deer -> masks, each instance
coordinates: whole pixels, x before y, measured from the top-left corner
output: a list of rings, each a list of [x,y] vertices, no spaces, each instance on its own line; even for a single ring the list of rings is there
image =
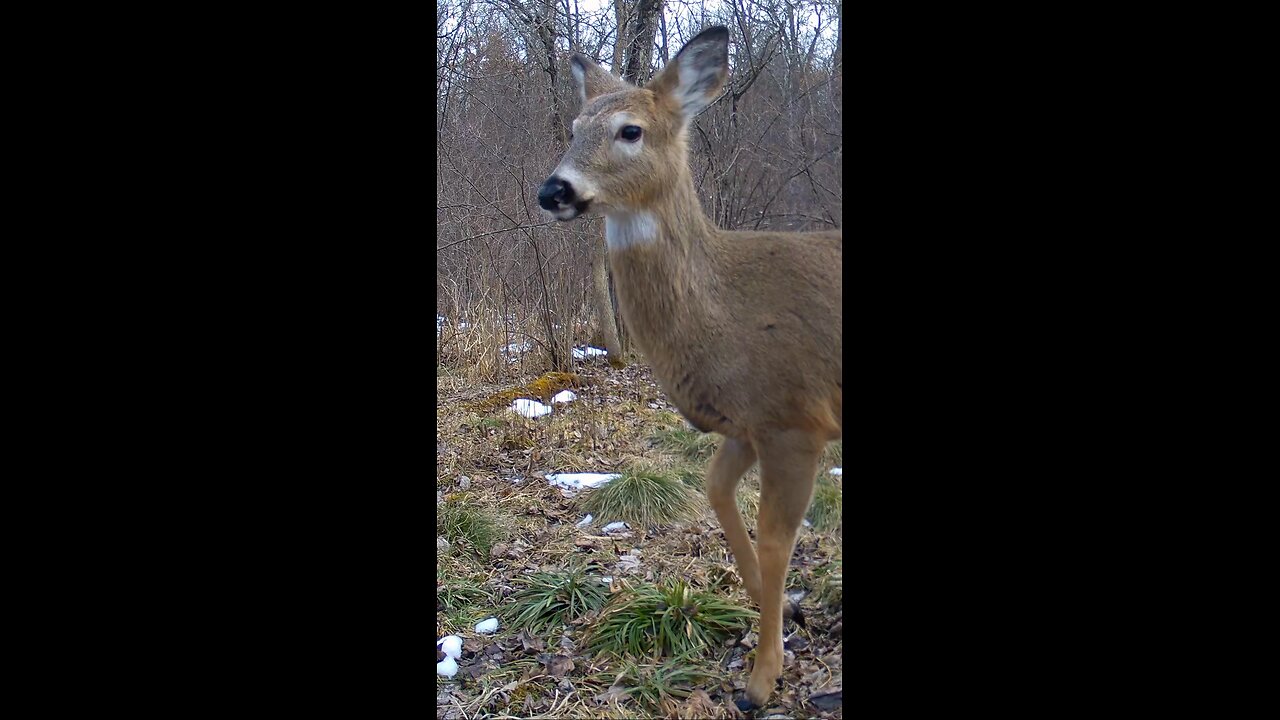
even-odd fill
[[[714,25],[695,36],[642,88],[623,81],[585,55],[574,53],[569,62],[581,110],[573,122],[567,152],[537,192],[538,205],[555,220],[568,222],[589,213],[603,213],[608,261],[622,318],[657,381],[686,420],[699,431],[724,437],[705,473],[706,498],[719,521],[748,596],[759,609],[759,645],[745,694],[734,702],[744,712],[765,706],[783,670],[783,615],[800,620],[799,606],[784,596],[785,578],[801,525],[812,499],[821,456],[828,443],[842,438],[842,232],[731,231],[717,228],[704,212],[696,192],[689,160],[688,138],[691,119],[718,98],[728,78],[729,29]],[[735,500],[740,479],[758,461],[761,495],[754,548]]]

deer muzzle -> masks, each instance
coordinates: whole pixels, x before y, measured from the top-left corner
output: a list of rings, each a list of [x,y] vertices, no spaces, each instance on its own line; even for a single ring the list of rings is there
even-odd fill
[[[581,198],[573,185],[568,181],[556,175],[551,175],[540,188],[537,195],[539,205],[557,219],[563,221],[574,219],[585,211],[590,202]]]

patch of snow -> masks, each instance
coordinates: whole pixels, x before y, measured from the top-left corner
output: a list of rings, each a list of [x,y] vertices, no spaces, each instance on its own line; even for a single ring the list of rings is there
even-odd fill
[[[608,524],[601,530],[605,533],[608,533],[628,530],[631,528],[627,523],[619,521]]]
[[[545,475],[548,482],[558,487],[569,490],[579,490],[585,488],[595,488],[621,476],[616,473],[607,474],[601,473],[557,473]]]
[[[592,356],[602,356],[607,355],[607,351],[602,349],[596,348],[588,345],[585,349],[572,348],[571,352],[574,359],[585,359]]]
[[[590,524],[593,519],[593,515],[589,514],[576,524],[576,527],[584,527]]]
[[[552,413],[552,408],[535,400],[525,399],[518,399],[512,402],[510,409],[518,414],[530,419],[540,417]]]
[[[569,403],[577,398],[576,394],[569,390],[564,390],[552,397],[552,403]]]
[[[830,473],[831,475],[842,476],[842,467],[831,468]]]
[[[450,635],[437,642],[437,647],[454,659],[460,659],[462,647],[462,639],[455,635]]]
[[[803,520],[803,526],[806,527],[810,527],[813,525],[812,524],[807,518]]]
[[[531,346],[527,341],[522,343],[513,343],[506,345],[504,349],[506,353],[510,354],[517,353],[527,352],[531,350]]]
[[[495,618],[491,618],[478,623],[475,627],[475,632],[483,634],[490,634],[496,631],[499,626],[499,621]]]
[[[452,678],[458,671],[458,667],[454,658],[450,656],[446,656],[443,660],[437,663],[437,674],[441,676]]]
[[[600,578],[602,583],[607,585],[611,584],[613,578],[610,576],[604,576]]]

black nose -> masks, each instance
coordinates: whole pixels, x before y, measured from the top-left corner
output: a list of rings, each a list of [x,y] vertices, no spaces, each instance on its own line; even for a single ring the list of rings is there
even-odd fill
[[[572,203],[575,196],[572,186],[556,176],[551,176],[538,191],[538,201],[540,206],[547,210],[555,210],[562,205]]]

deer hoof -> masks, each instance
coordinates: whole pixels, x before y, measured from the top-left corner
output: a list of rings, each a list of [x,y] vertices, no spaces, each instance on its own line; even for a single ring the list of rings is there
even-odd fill
[[[753,703],[744,696],[735,700],[735,704],[738,709],[744,713],[753,711],[759,707]]]

